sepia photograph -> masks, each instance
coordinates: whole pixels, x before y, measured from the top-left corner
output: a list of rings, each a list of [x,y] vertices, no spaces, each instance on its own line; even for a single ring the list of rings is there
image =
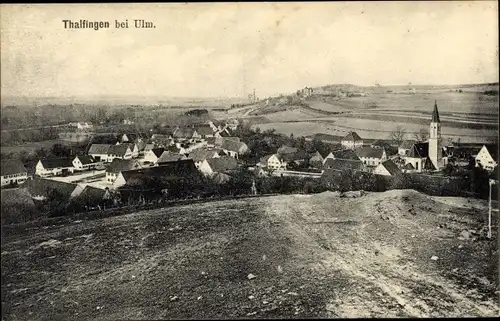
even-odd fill
[[[0,4],[1,230],[1,288],[2,320],[130,320],[499,317],[500,311],[498,229],[499,54],[498,1],[397,1],[15,4]]]

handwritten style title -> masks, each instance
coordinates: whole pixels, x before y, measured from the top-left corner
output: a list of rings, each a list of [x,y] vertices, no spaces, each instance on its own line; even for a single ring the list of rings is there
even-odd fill
[[[90,21],[81,19],[77,21],[69,20],[62,20],[65,29],[95,29],[93,30],[107,29],[113,26],[116,29],[125,29],[129,28],[129,23],[128,19],[122,21],[115,20],[114,24],[110,24],[110,22],[106,21]],[[156,28],[155,23],[141,19],[133,19],[131,25],[135,28],[140,28],[149,29]]]

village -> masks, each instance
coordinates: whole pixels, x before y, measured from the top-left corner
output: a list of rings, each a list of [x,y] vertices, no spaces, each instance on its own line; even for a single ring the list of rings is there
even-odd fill
[[[485,171],[494,179],[497,168],[497,147],[490,144],[456,144],[446,147],[441,140],[441,127],[437,102],[435,102],[429,126],[428,138],[424,137],[425,141],[399,139],[377,140],[368,145],[356,132],[348,132],[336,146],[328,145],[327,149],[322,148],[323,154],[316,150],[299,146],[282,145],[272,153],[257,155],[246,143],[245,131],[240,130],[244,125],[236,119],[215,122],[210,120],[183,126],[162,127],[158,133],[127,133],[117,136],[116,142],[108,144],[89,143],[85,152],[72,157],[39,159],[33,171],[28,171],[20,160],[2,160],[1,175],[1,188],[26,188],[34,202],[47,203],[49,199],[57,198],[59,203],[63,198],[67,212],[69,203],[83,203],[76,211],[99,210],[107,206],[118,206],[123,203],[153,201],[147,196],[153,180],[158,193],[153,199],[173,197],[173,191],[182,189],[176,183],[201,179],[216,184],[226,184],[243,171],[247,173],[248,194],[260,194],[255,181],[271,177],[292,177],[321,182],[323,186],[346,190],[337,184],[343,180],[342,175],[346,173],[366,173],[372,176],[395,180],[407,173],[444,179],[451,176],[453,172],[463,172],[472,165]],[[92,123],[71,123],[82,134],[92,127]],[[127,195],[127,201],[123,201],[123,195]],[[133,188],[134,196],[129,195]]]

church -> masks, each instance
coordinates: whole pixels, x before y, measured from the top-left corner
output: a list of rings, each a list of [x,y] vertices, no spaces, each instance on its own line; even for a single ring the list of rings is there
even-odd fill
[[[441,132],[441,126],[437,104],[437,100],[435,103],[430,126],[429,139],[424,142],[414,143],[404,158],[405,162],[405,169],[411,171],[419,172],[426,171],[438,171],[443,169],[447,165],[448,161],[446,150],[442,145]]]

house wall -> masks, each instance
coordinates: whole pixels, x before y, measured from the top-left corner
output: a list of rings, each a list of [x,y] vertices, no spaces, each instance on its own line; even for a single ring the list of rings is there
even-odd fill
[[[363,141],[355,141],[341,140],[341,145],[346,148],[353,149],[357,148],[358,147],[362,147],[363,145]]]
[[[118,175],[118,173],[108,172],[106,172],[106,181],[107,183],[111,183],[112,185],[116,179]]]
[[[149,161],[147,162],[155,163],[158,159],[158,157],[151,151],[150,151],[146,153],[144,157],[144,161]]]
[[[210,175],[214,174],[214,172],[207,161],[205,159],[198,167],[199,171],[203,174],[206,175]]]
[[[273,155],[268,159],[267,166],[270,169],[275,169],[273,170],[280,169],[286,169],[286,162],[281,162],[277,157]]]
[[[364,164],[368,166],[378,166],[381,162],[385,160],[384,158],[380,158],[366,157],[360,157],[360,159],[363,163]]]
[[[376,174],[386,176],[391,176],[391,173],[381,164],[380,164],[373,170],[373,174]]]
[[[498,164],[494,160],[490,154],[485,146],[483,146],[475,158],[475,163],[478,168],[480,164],[484,167],[483,168],[489,171],[493,171],[493,170]]]
[[[88,154],[91,156],[95,159],[99,161],[106,162],[108,161],[108,155],[106,154]]]
[[[25,173],[18,173],[7,175],[3,175],[0,180],[1,182],[1,186],[5,186],[10,184],[13,183],[18,183],[18,184],[22,183],[27,180],[27,172],[23,172]]]
[[[402,156],[405,156],[406,154],[410,149],[398,147],[398,154]]]
[[[122,174],[120,173],[116,178],[114,182],[113,183],[113,188],[115,189],[120,187],[126,184],[126,182]]]
[[[412,164],[415,169],[414,171],[417,172],[422,172],[422,168],[425,164],[425,163],[424,159],[418,158],[406,157],[405,160],[405,165],[410,163],[411,164]]]

